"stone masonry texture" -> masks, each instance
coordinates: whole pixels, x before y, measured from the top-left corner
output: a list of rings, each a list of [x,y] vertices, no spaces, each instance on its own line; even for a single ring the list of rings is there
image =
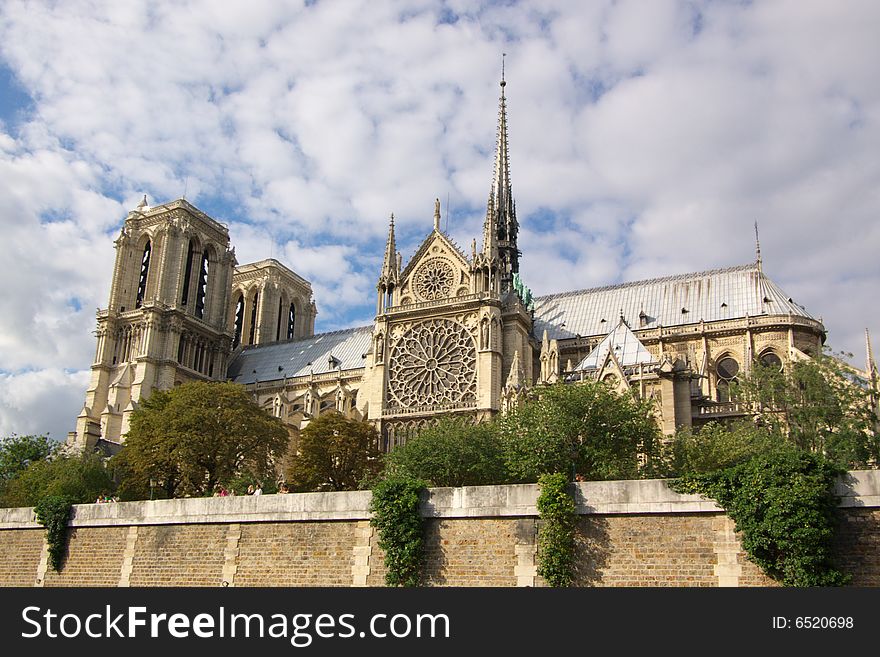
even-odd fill
[[[423,580],[426,585],[439,586],[516,586],[516,577],[513,570],[517,562],[515,550],[518,520],[514,518],[508,519],[454,519],[432,520],[427,523],[425,535],[426,563]]]
[[[221,586],[226,542],[226,524],[206,524],[200,525],[140,526],[132,567],[130,586]]]
[[[36,577],[38,565],[45,537],[45,532],[44,528],[34,529],[12,530],[0,531],[0,583],[4,586],[34,586]]]
[[[85,527],[68,530],[68,550],[64,564],[60,572],[55,572],[51,567],[47,569],[44,586],[49,587],[95,586],[117,586],[119,582],[127,531],[126,527],[104,527],[100,528]]]
[[[235,581],[235,586],[350,586],[352,582],[352,572],[355,522],[332,521],[320,523],[255,523],[242,525],[239,546],[239,561]]]

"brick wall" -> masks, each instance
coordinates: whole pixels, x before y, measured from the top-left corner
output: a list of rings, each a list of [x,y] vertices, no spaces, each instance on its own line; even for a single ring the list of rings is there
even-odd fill
[[[515,542],[518,526],[522,521],[516,518],[508,519],[487,518],[483,519],[452,519],[432,520],[427,523],[425,535],[426,555],[426,566],[424,572],[424,583],[433,586],[516,586],[514,568],[516,564]],[[534,521],[524,521],[532,525]]]
[[[714,515],[667,515],[612,516],[583,516],[578,525],[578,562],[576,584],[583,586],[717,586],[718,582],[714,571],[717,560],[715,546]]]
[[[115,586],[119,583],[127,532],[127,527],[84,527],[68,530],[68,550],[63,569],[59,573],[48,567],[44,577],[44,587],[99,586]]]
[[[856,586],[880,586],[880,508],[851,508],[844,514],[842,523],[838,532],[837,550],[842,568],[853,575],[852,584]]]
[[[131,586],[220,586],[223,581],[224,552],[228,527],[223,524],[192,524],[186,525],[142,526],[138,528],[137,542],[133,557],[130,579]]]
[[[355,522],[328,521],[321,523],[314,522],[296,523],[255,523],[242,526],[235,582],[236,586],[351,586]]]
[[[21,529],[0,531],[0,583],[4,586],[33,586],[37,578],[37,572],[44,541],[45,531],[41,529]]]
[[[43,528],[34,523],[30,509],[0,509],[0,586],[383,586],[384,578],[383,556],[368,520],[369,493],[318,494],[183,500],[76,506],[71,524],[67,559],[60,574],[47,568]],[[747,560],[730,519],[711,503],[696,496],[678,495],[658,481],[580,483],[575,491],[579,512],[576,579],[577,586],[771,586],[775,583]],[[423,506],[426,523],[425,586],[543,586],[535,567],[537,526],[536,486],[500,486],[433,490]],[[842,523],[836,548],[842,568],[853,575],[853,585],[880,586],[880,472],[857,473],[842,494]]]

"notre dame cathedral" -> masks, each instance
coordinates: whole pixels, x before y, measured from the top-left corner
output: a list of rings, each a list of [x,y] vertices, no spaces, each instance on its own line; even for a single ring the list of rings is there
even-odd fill
[[[518,224],[510,177],[505,83],[502,79],[494,167],[480,249],[475,239],[468,255],[441,230],[441,205],[435,201],[432,231],[405,265],[396,248],[393,215],[377,286],[376,315],[372,325],[315,335],[316,306],[310,283],[273,258],[238,266],[226,227],[182,199],[150,208],[145,200],[127,216],[116,244],[116,259],[108,307],[97,314],[97,348],[85,403],[68,442],[79,448],[123,441],[133,409],[153,391],[193,380],[230,380],[245,385],[264,408],[284,421],[293,436],[313,418],[329,410],[376,423],[385,450],[403,442],[439,414],[465,414],[480,420],[502,412],[534,385],[595,379],[655,401],[658,421],[665,435],[681,428],[747,412],[728,396],[728,384],[758,360],[777,367],[820,352],[826,329],[764,274],[758,248],[756,262],[721,269],[534,297],[519,276]]]

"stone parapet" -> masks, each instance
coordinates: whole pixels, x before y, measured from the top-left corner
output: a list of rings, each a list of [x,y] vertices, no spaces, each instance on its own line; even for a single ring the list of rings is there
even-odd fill
[[[185,524],[318,521],[361,521],[370,519],[369,505],[372,494],[368,491],[339,492],[182,499],[75,505],[70,523],[71,528],[87,527]],[[679,494],[671,490],[665,480],[632,480],[628,481],[582,482],[575,484],[578,514],[587,515],[716,513],[722,510],[711,501],[696,495]],[[422,504],[422,514],[428,518],[536,517],[538,486],[533,484],[430,489],[428,497]],[[849,471],[838,483],[837,492],[841,497],[841,507],[880,507],[880,471]],[[0,509],[0,529],[19,529],[40,528],[31,508]]]

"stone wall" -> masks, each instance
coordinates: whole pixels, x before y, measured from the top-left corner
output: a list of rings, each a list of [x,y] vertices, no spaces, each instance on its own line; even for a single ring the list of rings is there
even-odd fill
[[[383,555],[369,520],[369,492],[355,492],[152,501],[75,506],[70,524],[68,557],[60,574],[48,569],[44,530],[34,521],[32,509],[0,509],[0,586],[382,586],[384,579]],[[746,559],[730,519],[711,502],[694,495],[679,495],[657,481],[579,482],[576,493],[579,514],[576,584],[582,586],[766,586],[776,584]],[[425,584],[429,586],[544,586],[536,573],[537,487],[533,485],[502,486],[432,489],[421,510],[427,519]],[[839,483],[843,521],[838,540],[839,562],[859,586],[880,586],[880,471],[852,472]]]

